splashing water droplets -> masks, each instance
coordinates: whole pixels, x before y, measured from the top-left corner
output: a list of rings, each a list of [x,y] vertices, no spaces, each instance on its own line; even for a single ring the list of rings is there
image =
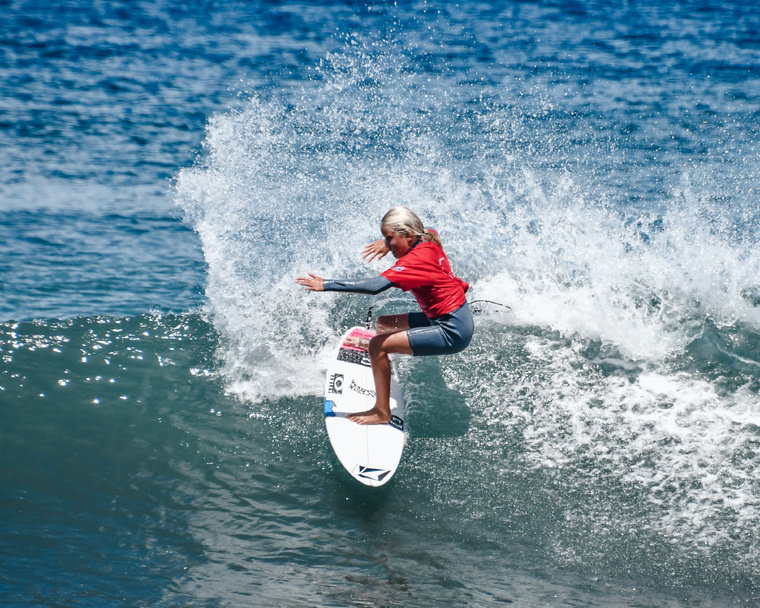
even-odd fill
[[[472,346],[459,357],[441,362],[446,383],[457,388],[474,415],[469,430],[485,461],[519,440],[526,470],[541,471],[562,490],[583,495],[577,505],[602,504],[599,496],[612,495],[620,513],[567,511],[568,528],[618,530],[637,528],[711,547],[758,518],[756,493],[746,475],[755,464],[752,425],[756,425],[757,334],[760,327],[756,215],[750,202],[738,195],[729,206],[720,196],[720,175],[707,173],[697,181],[685,171],[666,189],[650,188],[651,200],[630,201],[646,176],[635,174],[632,187],[618,182],[620,151],[593,133],[587,122],[556,114],[552,99],[539,90],[500,102],[463,80],[409,70],[399,49],[356,45],[355,51],[328,55],[304,88],[267,100],[253,97],[247,107],[216,117],[209,123],[205,157],[177,178],[177,199],[201,239],[208,268],[206,293],[209,311],[220,337],[218,356],[228,392],[256,403],[285,396],[319,395],[329,346],[346,326],[362,322],[370,305],[379,314],[416,309],[409,297],[394,290],[378,298],[304,292],[293,280],[311,270],[326,278],[375,275],[386,268],[388,260],[365,265],[359,256],[363,245],[379,237],[379,220],[391,206],[408,205],[441,234],[455,273],[472,284],[471,299],[489,299],[509,306],[511,310],[482,316]],[[744,366],[731,387],[722,382],[720,368],[727,361]]]

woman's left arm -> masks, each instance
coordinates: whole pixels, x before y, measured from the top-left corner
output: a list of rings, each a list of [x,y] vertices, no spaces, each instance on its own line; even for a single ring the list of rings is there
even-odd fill
[[[365,259],[368,263],[375,259],[382,259],[389,251],[384,239],[380,239],[364,247],[362,254],[362,258]]]

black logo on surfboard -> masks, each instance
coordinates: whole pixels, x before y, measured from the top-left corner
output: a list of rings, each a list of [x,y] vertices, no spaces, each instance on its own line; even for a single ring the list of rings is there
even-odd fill
[[[362,465],[357,465],[353,472],[359,477],[379,482],[383,481],[383,479],[391,473],[391,471]]]
[[[335,394],[342,394],[344,378],[343,374],[334,373],[330,378],[328,386],[328,392]]]
[[[371,367],[371,363],[368,354],[366,350],[359,350],[347,348],[341,348],[338,353],[337,360],[360,365],[367,367]]]
[[[360,386],[352,379],[350,386],[349,385],[350,390],[357,393],[367,397],[376,397],[376,392],[372,389],[368,389]]]

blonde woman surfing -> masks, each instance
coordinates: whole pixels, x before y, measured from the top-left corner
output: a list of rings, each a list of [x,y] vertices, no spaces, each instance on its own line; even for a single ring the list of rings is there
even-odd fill
[[[397,260],[396,264],[378,276],[365,279],[335,279],[327,280],[310,273],[308,277],[298,277],[295,282],[312,291],[337,291],[368,294],[376,294],[393,287],[412,292],[423,312],[381,316],[376,321],[377,335],[370,339],[368,349],[376,390],[376,403],[371,410],[349,415],[350,419],[360,424],[382,424],[390,422],[391,414],[389,401],[391,372],[388,354],[393,353],[421,356],[453,354],[464,350],[470,342],[474,329],[473,319],[465,294],[470,286],[454,275],[437,233],[424,227],[419,217],[407,207],[394,207],[382,218],[381,229],[384,238],[368,245],[363,251],[363,258],[382,258],[390,251]]]

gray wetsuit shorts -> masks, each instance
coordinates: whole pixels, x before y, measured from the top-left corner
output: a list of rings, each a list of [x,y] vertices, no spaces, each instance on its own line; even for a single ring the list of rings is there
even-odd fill
[[[466,348],[470,342],[474,331],[474,325],[473,316],[466,301],[461,307],[454,311],[431,320],[423,312],[413,312],[408,314],[408,320],[410,327],[407,332],[411,348],[414,356],[420,356],[454,354],[460,352]]]

